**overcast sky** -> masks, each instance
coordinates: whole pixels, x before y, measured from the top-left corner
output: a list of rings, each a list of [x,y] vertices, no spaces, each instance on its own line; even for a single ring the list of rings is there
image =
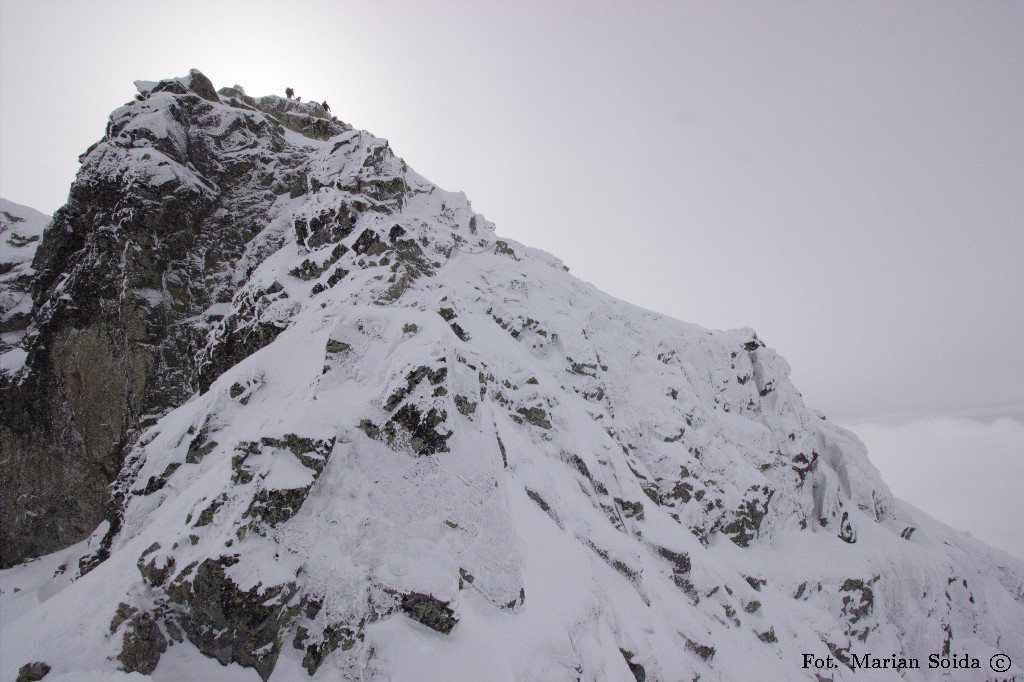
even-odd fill
[[[990,422],[956,417],[932,417],[901,423],[868,423],[851,425],[866,444],[884,479],[897,495],[959,530],[967,530],[981,540],[1024,559],[1024,526],[1021,522],[1021,488],[1024,481],[1024,421],[1002,417]]]
[[[446,189],[465,191],[476,209],[497,224],[498,233],[557,254],[582,278],[627,301],[717,329],[750,326],[793,365],[793,378],[809,404],[842,422],[947,415],[994,417],[1024,415],[1024,15],[1020,0],[814,2],[422,2],[76,2],[0,0],[0,195],[50,213],[63,203],[80,154],[101,136],[109,111],[133,97],[132,81],[178,76],[197,66],[219,87],[239,83],[252,95],[280,94],[290,85],[305,99],[327,100],[339,118],[383,137],[419,172]]]

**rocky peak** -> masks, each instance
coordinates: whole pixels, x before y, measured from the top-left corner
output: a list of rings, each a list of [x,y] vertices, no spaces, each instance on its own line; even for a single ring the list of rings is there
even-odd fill
[[[56,553],[1,574],[5,612],[24,614],[18,630],[34,632],[0,672],[43,661],[59,672],[116,668],[148,675],[169,655],[201,679],[213,661],[263,679],[307,679],[328,665],[340,679],[592,679],[792,677],[807,650],[843,662],[865,651],[950,652],[979,656],[1024,651],[1024,568],[894,500],[855,436],[819,418],[789,381],[789,365],[750,330],[712,331],[629,306],[570,276],[558,258],[499,237],[461,194],[443,191],[414,172],[382,140],[327,116],[318,105],[213,87],[195,71],[185,78],[139,84],[139,98],[113,112],[104,139],[86,153],[66,206],[56,213],[33,262],[31,323],[19,346],[25,364],[4,374],[0,442],[13,464],[2,470],[4,565],[46,552]],[[5,606],[46,592],[46,609]],[[46,621],[50,608],[75,616]]]
[[[216,340],[209,338],[253,268],[279,244],[292,212],[280,205],[318,190],[308,142],[351,132],[351,127],[325,115],[319,105],[293,102],[274,97],[251,99],[239,88],[225,90],[223,102],[200,71],[183,78],[138,83],[138,99],[112,112],[104,138],[81,157],[82,167],[36,256],[32,280],[20,283],[21,298],[8,286],[4,324],[28,327],[28,336],[5,366],[8,382],[17,374],[19,385],[0,425],[0,439],[21,454],[27,470],[10,473],[7,502],[15,512],[4,517],[4,564],[78,540],[102,518],[107,486],[119,470],[124,448],[137,437],[139,428],[188,398],[201,383],[200,365],[216,369],[224,352],[230,357],[254,348],[255,337],[230,351],[215,352]],[[384,141],[353,132],[343,144],[373,154],[373,162],[353,172],[351,181],[385,184],[394,180],[376,173],[391,156]],[[61,486],[39,480],[39,461],[59,461],[72,481],[85,481],[70,506],[65,493],[25,496],[27,490],[57,491]],[[26,291],[31,285],[35,301],[30,315]],[[268,325],[252,323],[268,334]]]

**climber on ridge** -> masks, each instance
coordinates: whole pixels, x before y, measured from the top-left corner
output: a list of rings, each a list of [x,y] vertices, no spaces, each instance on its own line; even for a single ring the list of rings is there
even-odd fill
[[[286,95],[288,99],[292,99],[294,96],[294,89],[290,87],[287,87],[285,91]]]
[[[329,105],[328,104],[325,99],[322,103],[322,107],[326,113],[330,113],[331,110]]]

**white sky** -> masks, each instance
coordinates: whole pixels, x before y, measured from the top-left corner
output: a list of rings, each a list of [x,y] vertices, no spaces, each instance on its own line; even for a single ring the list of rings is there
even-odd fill
[[[933,417],[897,424],[871,423],[859,424],[852,427],[868,447],[871,457],[896,495],[927,511],[954,528],[970,531],[979,539],[1024,559],[1024,526],[1021,522],[1021,486],[1024,481],[1024,422],[1004,417],[990,422],[954,417]]]
[[[149,2],[0,0],[0,196],[50,213],[63,203],[80,154],[101,136],[109,111],[134,96],[133,80],[179,76],[197,66],[219,87],[240,82],[251,95],[281,94],[289,84],[305,99],[327,100],[339,118],[383,137],[418,171],[446,189],[464,191],[502,234],[559,255],[575,274],[622,299],[689,321],[720,328],[751,326],[793,365],[793,378],[809,404],[842,421],[947,414],[1024,415],[1024,4],[1018,0],[809,2],[412,1],[362,2]]]

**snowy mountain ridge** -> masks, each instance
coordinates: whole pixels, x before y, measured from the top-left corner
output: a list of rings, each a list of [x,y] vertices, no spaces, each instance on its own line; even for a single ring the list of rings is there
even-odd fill
[[[572,277],[556,257],[499,237],[462,194],[443,191],[414,172],[382,140],[332,118],[319,106],[276,97],[251,98],[238,86],[218,91],[196,71],[185,78],[139,83],[139,99],[113,112],[105,137],[85,154],[68,203],[53,219],[34,262],[31,323],[5,354],[0,442],[15,462],[3,473],[5,566],[0,576],[0,679],[14,679],[26,664],[46,662],[50,679],[401,680],[534,680],[853,679],[863,656],[980,660],[981,669],[878,671],[869,679],[989,679],[988,660],[999,652],[1024,662],[1024,565],[894,499],[856,437],[807,408],[788,378],[789,366],[750,330],[711,331],[631,306]],[[834,668],[807,667],[804,654],[836,663]]]

